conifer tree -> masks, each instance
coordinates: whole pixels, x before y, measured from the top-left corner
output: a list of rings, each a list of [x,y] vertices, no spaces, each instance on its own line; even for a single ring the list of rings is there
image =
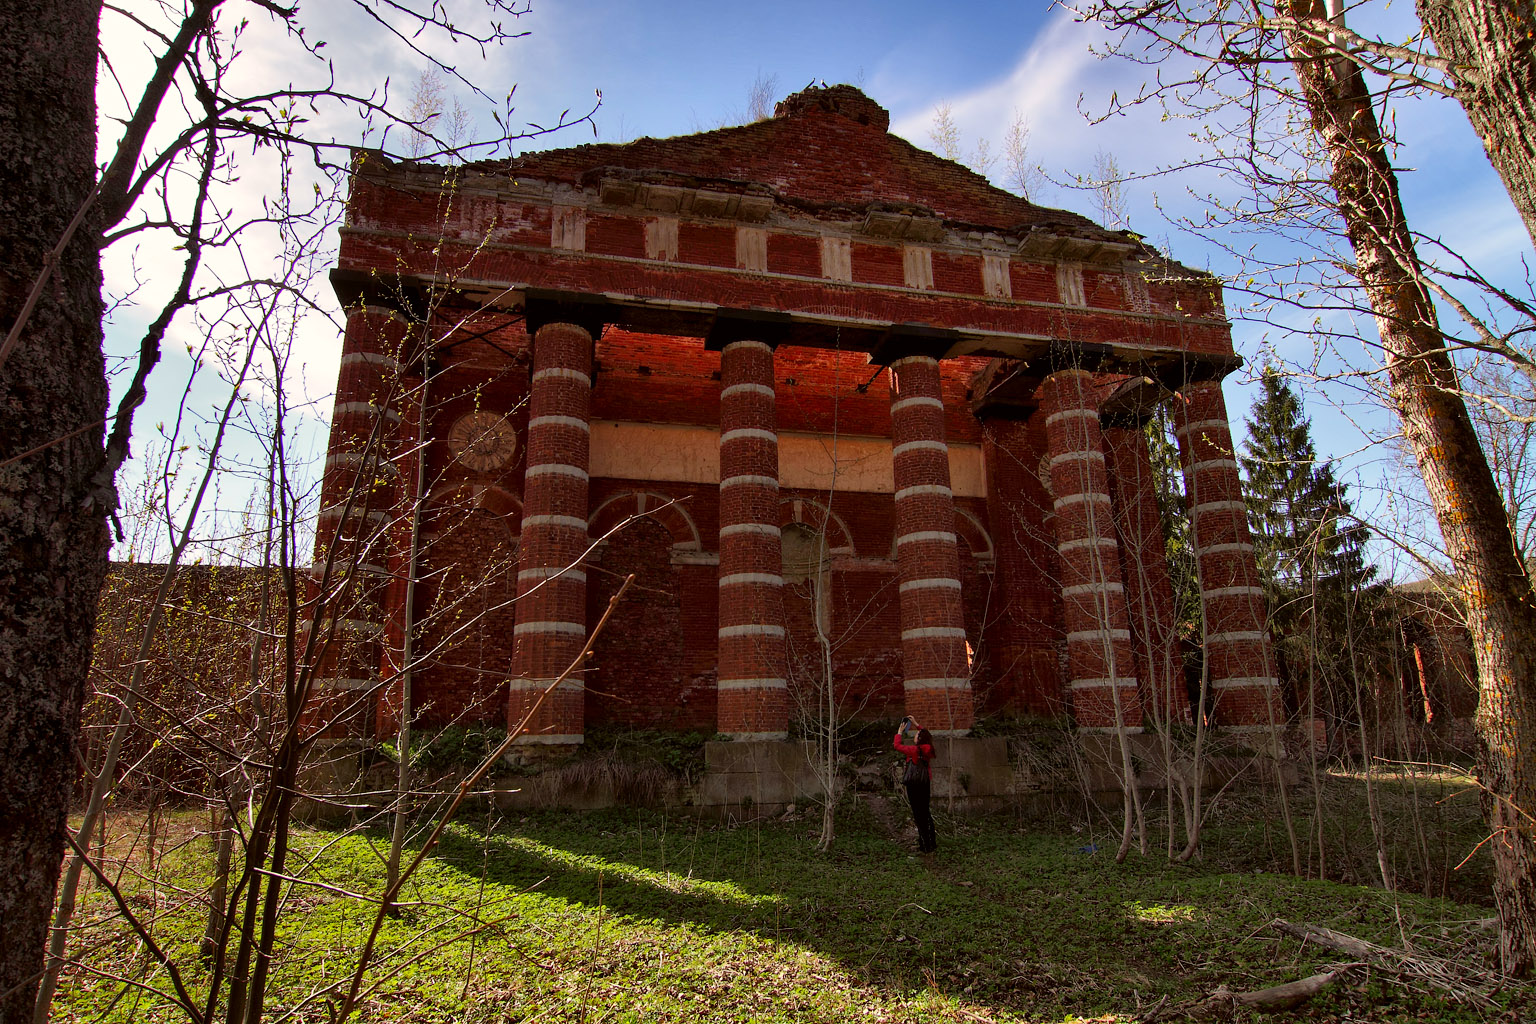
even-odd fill
[[[1337,480],[1330,464],[1318,461],[1311,430],[1300,397],[1272,365],[1261,372],[1261,392],[1252,406],[1241,460],[1254,551],[1269,604],[1279,670],[1305,713],[1309,684],[1332,737],[1344,726],[1358,727],[1364,710],[1361,697],[1374,691],[1361,676],[1374,674],[1386,646],[1381,640],[1381,587],[1372,585],[1377,569],[1365,560],[1370,531],[1353,516],[1346,485]]]

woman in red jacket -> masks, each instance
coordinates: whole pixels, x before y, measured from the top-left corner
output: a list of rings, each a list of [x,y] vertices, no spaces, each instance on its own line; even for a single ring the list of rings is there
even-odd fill
[[[909,716],[903,719],[893,740],[893,748],[907,757],[903,782],[912,810],[918,833],[918,849],[920,853],[934,853],[937,847],[935,830],[930,808],[931,786],[931,764],[934,754],[931,733]],[[906,741],[909,730],[916,734],[910,745]]]

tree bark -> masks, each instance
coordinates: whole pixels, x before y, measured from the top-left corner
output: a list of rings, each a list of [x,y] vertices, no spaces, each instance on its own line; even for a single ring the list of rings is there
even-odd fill
[[[1529,815],[1536,813],[1536,595],[1511,533],[1502,500],[1469,415],[1422,274],[1369,93],[1359,67],[1345,59],[1322,55],[1313,44],[1292,38],[1295,69],[1312,121],[1331,158],[1330,178],[1356,259],[1355,273],[1369,298],[1386,352],[1390,396],[1422,476],[1456,574],[1462,582],[1468,625],[1475,649],[1481,695],[1477,718],[1483,756],[1480,772],[1496,870],[1494,892],[1502,926],[1501,957],[1506,972],[1526,976],[1536,964],[1536,833]],[[1319,16],[1320,0],[1287,0],[1293,14]]]
[[[109,543],[104,519],[114,498],[110,482],[98,480],[108,395],[102,347],[99,233],[89,219],[64,252],[14,351],[0,370],[0,724],[0,968],[0,1024],[29,1021],[64,847],[67,809],[76,771],[76,743],[98,599]],[[10,330],[51,250],[93,189],[95,178],[95,86],[99,0],[9,0],[0,11],[0,153],[0,332]]]
[[[1536,18],[1529,3],[1516,3],[1511,0],[1416,0],[1417,13],[1440,54],[1455,64],[1452,76],[1459,100],[1522,219],[1532,242],[1536,245],[1536,37]]]

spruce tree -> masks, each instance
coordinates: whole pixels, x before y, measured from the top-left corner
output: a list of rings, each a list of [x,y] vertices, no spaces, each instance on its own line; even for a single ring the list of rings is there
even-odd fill
[[[1285,378],[1271,365],[1261,373],[1259,394],[1251,409],[1241,461],[1255,554],[1268,601],[1279,671],[1302,713],[1309,713],[1308,688],[1335,744],[1343,740],[1340,728],[1358,727],[1372,688],[1367,681],[1380,671],[1387,647],[1380,608],[1382,587],[1372,585],[1377,569],[1365,560],[1370,531],[1354,517],[1345,484],[1337,480],[1330,464],[1318,461],[1309,418],[1304,415],[1301,400]]]

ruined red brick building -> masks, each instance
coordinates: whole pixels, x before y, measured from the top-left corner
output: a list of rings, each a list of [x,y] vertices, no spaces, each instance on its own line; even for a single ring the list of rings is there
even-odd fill
[[[1000,191],[980,176],[888,133],[888,113],[856,89],[840,85],[791,95],[767,121],[683,137],[571,148],[452,170],[359,154],[334,283],[348,311],[317,545],[359,580],[322,682],[322,708],[350,708],[347,729],[388,730],[399,709],[401,669],[410,664],[414,710],[429,725],[470,718],[514,722],[576,655],[625,574],[637,581],[580,671],[536,713],[526,743],[576,744],[598,722],[716,731],[741,739],[780,740],[829,673],[844,713],[894,718],[907,711],[943,734],[964,735],[980,714],[1068,716],[1083,730],[1137,729],[1148,715],[1188,718],[1144,425],[1158,403],[1172,403],[1200,559],[1216,722],[1240,730],[1282,719],[1220,379],[1237,365],[1216,281],[1170,262],[1134,237]]]

